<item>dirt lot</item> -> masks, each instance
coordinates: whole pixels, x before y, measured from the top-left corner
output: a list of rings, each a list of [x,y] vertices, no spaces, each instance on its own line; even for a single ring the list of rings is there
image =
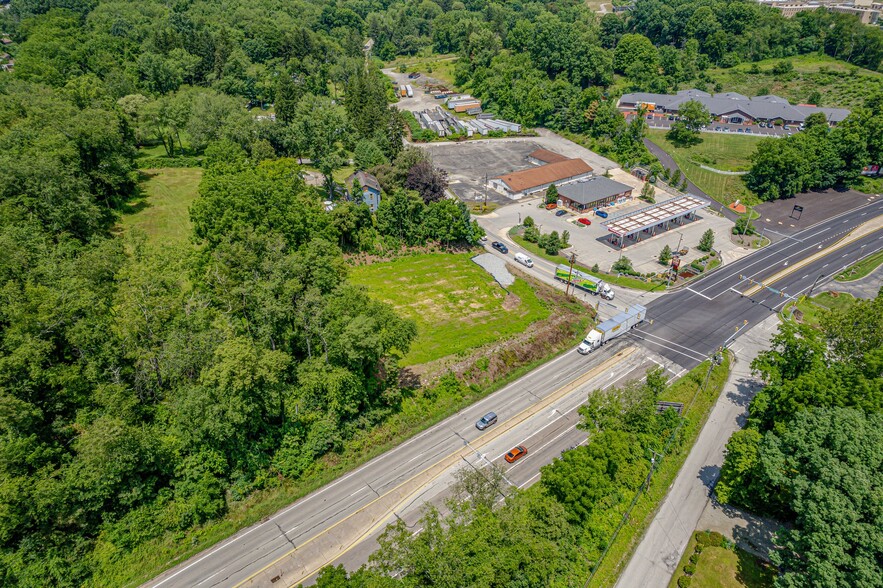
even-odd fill
[[[875,196],[861,193],[853,190],[846,190],[840,191],[833,189],[829,190],[800,194],[793,198],[778,200],[760,204],[755,209],[761,216],[752,222],[759,231],[762,227],[765,232],[784,235],[790,235],[833,216],[841,212],[855,208],[875,198]],[[796,204],[804,208],[802,213],[792,212]]]

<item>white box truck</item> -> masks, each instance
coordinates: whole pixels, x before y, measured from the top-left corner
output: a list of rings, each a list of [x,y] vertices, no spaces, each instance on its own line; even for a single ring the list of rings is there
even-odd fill
[[[618,314],[612,318],[601,323],[589,332],[584,340],[576,350],[581,354],[585,355],[596,349],[608,341],[623,334],[644,320],[646,316],[646,308],[639,304],[635,304],[624,312]]]
[[[514,257],[517,262],[528,267],[533,267],[533,262],[528,256],[523,253],[518,252],[520,253],[516,253]]]
[[[556,268],[556,273],[555,278],[566,283],[569,281],[576,287],[589,292],[595,295],[599,295],[606,300],[613,300],[615,296],[614,292],[607,283],[600,279],[591,275],[575,269],[571,270],[569,266],[565,264],[559,264]]]
[[[411,98],[414,94],[413,93],[413,89],[411,85],[406,85],[405,87],[406,89],[407,97]]]

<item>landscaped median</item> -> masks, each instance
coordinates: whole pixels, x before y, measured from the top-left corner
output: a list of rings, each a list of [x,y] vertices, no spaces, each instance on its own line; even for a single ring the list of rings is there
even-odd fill
[[[846,282],[858,280],[865,277],[882,265],[883,265],[883,251],[872,254],[869,256],[852,266],[848,268],[836,276],[835,280],[839,282]]]

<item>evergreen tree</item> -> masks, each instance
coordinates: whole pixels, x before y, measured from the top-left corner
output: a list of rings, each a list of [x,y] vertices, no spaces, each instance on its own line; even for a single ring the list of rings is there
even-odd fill
[[[714,234],[712,230],[708,228],[703,234],[698,245],[698,249],[705,252],[708,252],[712,250],[714,243]]]

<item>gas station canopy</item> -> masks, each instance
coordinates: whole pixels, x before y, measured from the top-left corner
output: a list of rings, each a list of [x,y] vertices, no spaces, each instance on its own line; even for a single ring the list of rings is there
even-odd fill
[[[687,194],[628,213],[604,223],[605,227],[612,233],[621,237],[630,236],[673,220],[686,216],[710,205],[709,201],[690,194]]]

